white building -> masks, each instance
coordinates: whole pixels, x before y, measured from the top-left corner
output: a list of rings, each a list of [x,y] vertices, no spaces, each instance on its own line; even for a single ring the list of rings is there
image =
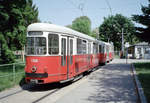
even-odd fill
[[[134,44],[136,45],[131,45],[128,49],[128,55],[130,58],[141,59],[150,59],[150,44],[149,44],[145,42],[141,42],[143,43]]]

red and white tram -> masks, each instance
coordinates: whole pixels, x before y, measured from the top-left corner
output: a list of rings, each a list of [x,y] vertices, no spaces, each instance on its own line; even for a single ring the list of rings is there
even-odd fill
[[[30,25],[29,25],[27,29],[27,35],[26,56],[26,68],[25,66],[26,80],[28,82],[33,82],[41,84],[45,83],[49,83],[63,81],[70,80],[86,71],[87,71],[97,66],[101,63],[109,61],[114,58],[112,54],[111,56],[110,50],[107,50],[107,44],[108,44],[108,49],[112,48],[109,44],[101,41],[99,41],[87,35],[78,32],[68,28],[46,23],[35,23]]]

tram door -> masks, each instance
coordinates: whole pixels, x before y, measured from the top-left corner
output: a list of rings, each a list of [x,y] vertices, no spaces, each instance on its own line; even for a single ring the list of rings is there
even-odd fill
[[[106,50],[107,56],[106,57],[106,61],[109,61],[109,47],[110,46],[106,45]]]
[[[67,78],[68,79],[72,77],[73,75],[73,64],[72,66],[73,62],[73,38],[72,38],[68,36],[64,36],[66,37],[62,37],[61,40],[61,60],[62,70],[63,74],[66,74]]]

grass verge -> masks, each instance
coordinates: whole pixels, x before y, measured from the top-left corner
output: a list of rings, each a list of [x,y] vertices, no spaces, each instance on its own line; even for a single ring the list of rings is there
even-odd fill
[[[134,63],[134,64],[136,71],[138,77],[140,82],[141,82],[142,87],[144,91],[144,93],[146,97],[148,103],[150,103],[150,63],[149,62],[147,63]]]
[[[16,85],[20,84],[21,80],[23,80],[24,76],[25,76],[24,71],[24,67],[26,66],[22,63],[20,64],[15,64],[15,75],[13,69],[13,65],[4,66],[0,66],[0,91],[2,91],[8,88],[10,88]]]

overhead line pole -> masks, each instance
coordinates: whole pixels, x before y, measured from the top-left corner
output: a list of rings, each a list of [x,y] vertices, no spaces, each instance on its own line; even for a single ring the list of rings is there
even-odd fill
[[[127,34],[125,33],[124,33],[124,29],[122,27],[121,33],[117,33],[122,35],[121,36],[122,41],[120,42],[122,42],[121,49],[121,50],[124,56],[124,34]]]
[[[77,6],[75,3],[70,0],[66,0],[68,1],[77,9],[81,11],[82,15],[83,17],[84,15],[84,7],[85,3],[81,3]]]
[[[112,9],[108,1],[109,0],[106,0],[106,2],[110,10],[111,16],[112,14]]]
[[[122,50],[124,54],[124,34],[123,36],[124,32],[123,34],[124,30],[123,32],[124,29],[122,27],[122,34],[121,32],[122,36]]]

